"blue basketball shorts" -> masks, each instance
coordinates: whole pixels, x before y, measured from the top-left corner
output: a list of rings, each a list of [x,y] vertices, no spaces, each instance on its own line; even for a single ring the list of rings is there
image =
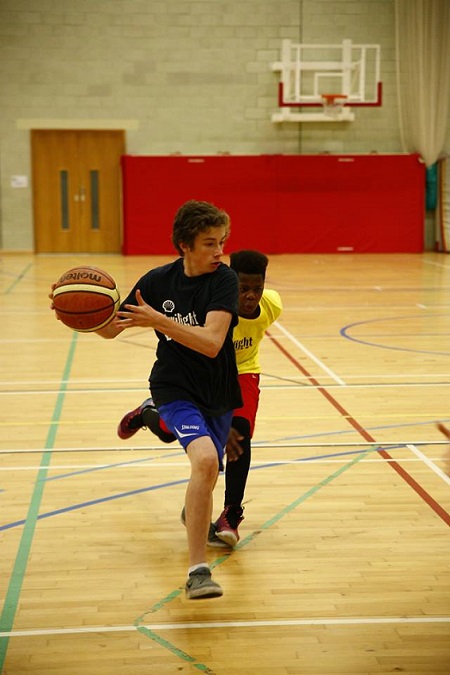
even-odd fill
[[[159,414],[168,428],[176,437],[185,450],[192,441],[203,436],[209,436],[212,440],[217,452],[219,463],[219,470],[223,472],[223,458],[230,428],[233,414],[232,410],[219,417],[207,416],[203,415],[197,407],[189,401],[177,400],[163,405],[158,408]]]

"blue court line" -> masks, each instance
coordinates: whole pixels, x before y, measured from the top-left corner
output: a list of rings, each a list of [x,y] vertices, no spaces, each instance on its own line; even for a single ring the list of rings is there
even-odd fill
[[[37,516],[37,520],[41,520],[73,511],[100,504],[135,495],[184,484],[189,483],[189,478],[167,482],[116,494],[91,500],[43,513]],[[361,454],[361,449],[352,451],[346,451],[290,460],[290,463],[301,463],[312,462],[315,460],[330,459]],[[255,471],[284,465],[286,463],[282,461],[278,462],[274,461],[255,466],[250,466],[250,471]],[[26,520],[20,519],[0,526],[0,531],[4,531],[25,525]],[[405,445],[401,444],[396,446],[390,446],[390,449],[402,448]],[[378,443],[377,450],[383,449],[383,445]],[[95,470],[105,469],[109,467],[96,467]],[[44,483],[48,479],[42,479]],[[85,471],[90,471],[90,468]]]
[[[124,462],[108,464],[97,467],[92,467],[55,476],[48,477],[38,480],[52,481],[80,474],[88,473],[116,467],[129,464],[135,464],[143,462],[155,460],[159,458],[153,456],[148,458],[133,460],[128,460]],[[272,442],[294,441],[319,438],[355,434],[355,430],[350,429],[340,431],[322,432],[299,437],[300,436],[288,436],[277,439]],[[418,422],[407,424],[383,425],[369,428],[368,431],[371,431],[412,427],[428,425],[435,425],[439,422],[446,423],[450,423],[450,419],[442,418],[443,419],[425,422]],[[310,461],[317,459],[324,459],[342,456],[359,452],[359,450],[354,451],[333,453],[305,458],[299,458],[292,460],[293,462]],[[271,441],[262,440],[253,442],[251,447],[256,450],[260,444],[265,444]],[[168,457],[184,456],[186,454],[183,451],[163,456]],[[259,467],[250,467],[250,470],[276,465],[279,463],[275,463],[263,465]],[[401,447],[405,447],[404,444],[398,444],[393,446],[389,445],[389,448],[397,449]],[[0,488],[0,493],[6,491]],[[17,521],[21,525],[24,521]],[[2,530],[2,526],[0,526],[0,531]]]
[[[54,516],[64,514],[69,512],[104,503],[156,490],[183,484],[190,482],[188,478],[175,481],[160,484],[116,494],[87,501],[40,514],[36,518],[36,520],[42,520]],[[19,520],[17,521],[0,526],[0,531],[2,531],[20,526],[26,523],[26,520]]]
[[[357,343],[382,349],[405,352],[427,354],[449,356],[450,352],[443,352],[428,350],[413,349],[404,347],[398,347],[379,344],[356,338],[349,335],[347,331],[352,328],[372,323],[376,323],[394,321],[398,322],[407,319],[416,318],[419,316],[424,319],[423,314],[412,315],[399,317],[388,317],[352,323],[347,325],[340,329],[340,335],[349,340]]]
[[[161,457],[150,456],[152,457],[142,458],[134,460],[128,460],[123,462],[115,463],[88,468],[57,475],[57,476],[46,477],[44,480],[47,482],[61,479],[73,476],[117,467],[154,461],[161,459]],[[168,458],[180,456],[185,456],[184,450],[180,452],[167,454],[163,457]]]
[[[0,619],[0,632],[11,632],[14,622],[34,536],[45,485],[44,481],[36,479],[30,501],[27,517],[23,522],[24,526],[15,560],[11,574]],[[48,450],[43,452],[38,477],[43,469],[45,477],[48,470],[52,455],[51,449],[54,445],[57,429],[57,423],[60,419],[65,392],[67,385],[62,383],[56,402],[45,446]],[[71,342],[63,376],[64,380],[68,380],[73,361],[78,334],[73,332]],[[9,637],[2,637],[0,641],[0,673],[3,669],[9,642]]]
[[[277,439],[277,442],[295,441],[308,439],[310,440],[337,436],[356,435],[357,432],[353,429],[349,429],[345,430],[325,432],[321,432],[304,436],[287,436]],[[431,425],[434,426],[439,422],[446,423],[450,423],[450,419],[444,418],[437,420],[432,420],[424,422],[419,422],[399,424],[385,425],[376,426],[367,428],[367,432],[371,432],[390,429],[397,429]],[[267,441],[256,441],[252,443],[252,448],[258,448],[258,444],[267,443]]]
[[[380,450],[381,444],[375,448],[371,448],[362,452],[357,450],[326,454],[318,457],[299,458],[293,461],[300,463],[320,458],[325,459],[339,456],[354,455],[358,455],[352,461],[342,467],[336,472],[314,487],[293,503],[293,508],[303,501],[355,463],[364,457],[370,452],[376,450]],[[98,499],[49,512],[36,516],[35,521],[93,505],[133,495],[179,484],[187,483],[189,479],[181,480],[162,484]],[[207,667],[199,663],[192,663],[196,661],[191,657],[150,631],[144,626],[136,626],[138,631],[145,634],[152,639],[162,644],[175,653],[190,661],[194,667],[207,673],[213,673]],[[155,606],[155,610],[181,593],[180,588]],[[0,527],[0,531],[26,524],[28,519],[9,524]],[[267,524],[263,525],[261,529],[268,527],[288,512],[292,508],[286,507],[282,514],[271,519]],[[250,470],[256,470],[284,464],[283,462],[274,462],[255,467],[251,467]],[[257,535],[253,534],[241,541],[236,548],[246,545],[250,541]],[[18,601],[25,571],[26,564],[20,582],[20,586],[15,587],[17,600]],[[6,655],[7,643],[4,649],[4,654],[2,654],[2,642],[0,642],[0,667]],[[214,562],[212,567],[217,565],[226,560],[228,556],[223,556]],[[3,613],[0,622],[0,630],[3,630]],[[13,621],[12,619],[10,627],[7,632],[11,631]],[[107,467],[95,467],[95,470],[102,468]],[[25,562],[26,563],[29,554],[29,549]],[[52,424],[52,428],[55,430],[56,426]],[[393,446],[396,447],[404,447],[404,445]],[[50,459],[51,453],[46,453]],[[22,541],[24,538],[25,530],[22,536]],[[9,637],[2,640],[9,641]],[[34,522],[33,534],[35,527],[36,522]],[[17,607],[17,602],[14,612],[14,615]],[[44,479],[41,484],[45,483]]]

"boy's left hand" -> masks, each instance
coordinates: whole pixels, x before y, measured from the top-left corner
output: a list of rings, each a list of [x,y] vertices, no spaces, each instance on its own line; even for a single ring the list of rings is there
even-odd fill
[[[235,461],[243,454],[243,450],[239,442],[244,438],[237,430],[232,427],[231,426],[226,447],[227,461]]]

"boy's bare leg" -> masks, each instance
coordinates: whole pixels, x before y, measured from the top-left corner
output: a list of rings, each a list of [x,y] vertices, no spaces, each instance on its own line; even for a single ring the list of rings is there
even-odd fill
[[[188,578],[186,584],[186,595],[187,599],[218,597],[222,595],[222,590],[219,584],[212,580],[206,553],[207,540],[212,511],[212,494],[218,475],[218,459],[216,450],[210,437],[206,436],[197,439],[188,445],[187,452],[191,465],[191,475],[186,493],[185,513],[189,553],[189,563]]]
[[[206,548],[209,529],[211,521],[213,502],[213,492],[218,476],[218,459],[216,450],[210,437],[204,436],[190,443],[187,449],[187,454],[191,464],[191,474],[186,493],[185,509],[189,554],[189,567],[206,561]]]

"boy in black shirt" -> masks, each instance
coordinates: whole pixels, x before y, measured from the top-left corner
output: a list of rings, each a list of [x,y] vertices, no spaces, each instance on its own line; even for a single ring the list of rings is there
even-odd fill
[[[234,547],[240,539],[238,528],[243,518],[243,506],[244,494],[251,461],[251,440],[253,436],[260,395],[259,383],[261,370],[259,352],[261,342],[267,330],[278,318],[282,310],[282,301],[277,291],[265,288],[266,271],[269,260],[263,253],[253,250],[243,250],[230,253],[230,267],[237,273],[239,285],[239,323],[234,327],[233,336],[243,407],[234,411],[232,422],[227,444],[227,459],[225,477],[224,508],[218,519],[210,525],[208,545],[215,547]],[[168,429],[160,417],[152,398],[147,398],[139,407],[127,413],[120,422],[117,430],[119,437],[125,440],[130,438],[141,428],[147,427],[164,443],[172,443],[177,439]],[[180,519],[185,522],[184,508]]]
[[[96,332],[105,339],[114,338],[126,328],[139,327],[153,328],[158,338],[156,359],[149,377],[151,395],[161,417],[169,431],[174,434],[185,449],[191,464],[191,474],[186,493],[185,508],[190,564],[186,586],[187,599],[222,596],[222,589],[212,578],[206,559],[206,546],[212,511],[212,495],[222,461],[234,409],[242,405],[232,335],[233,328],[238,320],[238,285],[236,273],[219,261],[230,230],[229,216],[210,203],[191,200],[180,207],[174,219],[172,240],[181,257],[174,262],[149,271],[136,284],[122,304],[115,320]]]

